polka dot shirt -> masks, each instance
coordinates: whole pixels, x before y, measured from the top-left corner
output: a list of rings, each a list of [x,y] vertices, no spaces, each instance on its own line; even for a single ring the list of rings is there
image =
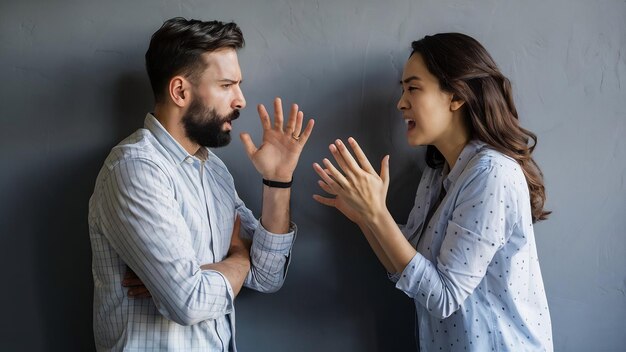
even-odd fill
[[[390,276],[398,288],[414,299],[417,313],[417,333],[422,351],[553,351],[550,317],[536,250],[527,184],[519,163],[477,141],[472,141],[464,148],[452,170],[426,168],[418,188],[415,203],[406,225],[400,226],[407,239],[416,247],[418,252],[403,271]],[[425,223],[429,213],[439,198],[441,187],[445,188],[445,196],[433,212],[429,222]]]

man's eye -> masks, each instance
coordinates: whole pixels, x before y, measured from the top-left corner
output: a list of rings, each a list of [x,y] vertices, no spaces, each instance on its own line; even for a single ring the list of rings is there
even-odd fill
[[[226,84],[222,85],[222,88],[229,88],[233,85],[231,84]]]
[[[419,88],[417,87],[409,87],[408,90],[410,91],[419,90]]]

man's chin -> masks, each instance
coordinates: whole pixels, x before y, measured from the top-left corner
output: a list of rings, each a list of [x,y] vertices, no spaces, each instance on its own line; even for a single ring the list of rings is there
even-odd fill
[[[205,147],[214,148],[218,148],[226,146],[231,142],[231,138],[230,131],[222,131],[222,133],[216,138],[210,141],[210,143],[206,143],[209,145],[204,145]]]

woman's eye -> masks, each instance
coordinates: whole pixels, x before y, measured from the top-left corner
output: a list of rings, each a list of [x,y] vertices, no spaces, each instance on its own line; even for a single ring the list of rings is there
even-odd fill
[[[408,90],[409,91],[419,90],[419,88],[417,87],[409,87]]]

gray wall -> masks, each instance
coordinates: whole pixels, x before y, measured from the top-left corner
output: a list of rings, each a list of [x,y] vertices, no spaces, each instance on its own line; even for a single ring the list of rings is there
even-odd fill
[[[87,204],[96,175],[110,147],[141,125],[144,114],[152,108],[152,100],[142,61],[151,34],[170,16],[233,20],[241,25],[248,44],[240,54],[248,106],[235,125],[235,132],[250,131],[258,142],[261,133],[254,106],[281,95],[285,102],[298,102],[307,115],[316,118],[317,125],[296,174],[292,214],[300,229],[287,282],[279,294],[267,295],[246,291],[238,299],[238,341],[242,351],[414,351],[412,302],[386,280],[385,274],[356,228],[332,211],[313,202],[310,195],[318,190],[310,164],[328,155],[327,146],[335,137],[356,136],[374,161],[391,152],[392,183],[388,202],[399,222],[407,216],[423,165],[423,151],[407,147],[400,117],[394,108],[399,95],[398,81],[412,41],[430,33],[456,30],[475,36],[488,48],[514,85],[522,123],[539,135],[539,147],[534,155],[545,173],[551,219],[536,226],[537,241],[553,322],[556,351],[618,351],[626,344],[626,258],[626,138],[626,1],[385,1],[273,1],[268,3],[237,1],[3,1],[0,5],[0,222],[1,294],[0,351],[92,350],[90,249],[86,222]],[[231,145],[218,151],[233,172],[240,194],[254,211],[259,211],[261,185],[237,138]]]

